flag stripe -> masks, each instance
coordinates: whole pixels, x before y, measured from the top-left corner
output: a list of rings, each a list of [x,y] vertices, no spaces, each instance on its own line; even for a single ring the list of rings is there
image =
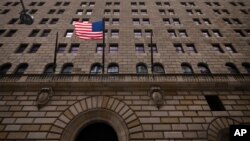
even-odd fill
[[[92,23],[84,22],[83,23],[79,22],[75,22],[74,27],[75,25],[75,33],[76,37],[81,38],[79,39],[90,40],[98,40],[103,39],[103,32],[93,32],[92,29]]]

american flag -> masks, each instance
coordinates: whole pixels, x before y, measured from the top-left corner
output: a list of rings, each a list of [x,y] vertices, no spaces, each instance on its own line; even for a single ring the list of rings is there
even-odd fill
[[[78,38],[86,40],[98,40],[103,39],[103,30],[104,24],[103,26],[104,22],[102,21],[99,21],[91,23],[87,22],[75,22],[75,33]]]

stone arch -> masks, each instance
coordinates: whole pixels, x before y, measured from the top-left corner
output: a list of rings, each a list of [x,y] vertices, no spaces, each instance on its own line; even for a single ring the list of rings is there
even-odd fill
[[[218,117],[214,119],[213,119],[209,125],[208,128],[207,132],[208,136],[208,141],[217,141],[218,137],[219,136],[221,131],[224,132],[225,130],[223,129],[229,128],[230,125],[235,125],[240,124],[240,122],[232,118],[228,117]]]
[[[76,136],[80,129],[90,124],[98,121],[104,122],[110,125],[117,133],[119,141],[128,141],[132,139],[141,139],[144,137],[143,130],[141,123],[139,119],[133,110],[127,105],[123,102],[115,98],[104,96],[93,96],[79,101],[72,105],[61,114],[57,120],[56,120],[47,137],[49,139],[58,139],[61,141],[74,141],[75,136]]]

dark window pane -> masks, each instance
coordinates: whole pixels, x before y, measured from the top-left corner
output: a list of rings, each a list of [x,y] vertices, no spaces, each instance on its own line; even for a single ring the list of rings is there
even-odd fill
[[[212,111],[225,111],[225,109],[223,105],[218,96],[210,95],[209,96],[205,96],[207,102],[209,106]]]

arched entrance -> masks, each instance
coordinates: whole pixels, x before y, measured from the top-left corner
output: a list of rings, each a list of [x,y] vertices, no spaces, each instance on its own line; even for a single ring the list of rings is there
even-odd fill
[[[84,141],[82,140],[89,141],[118,141],[118,139],[117,135],[115,131],[112,127],[105,123],[101,122],[95,122],[97,123],[93,123],[89,125],[88,125],[81,130],[76,137],[75,141]]]

